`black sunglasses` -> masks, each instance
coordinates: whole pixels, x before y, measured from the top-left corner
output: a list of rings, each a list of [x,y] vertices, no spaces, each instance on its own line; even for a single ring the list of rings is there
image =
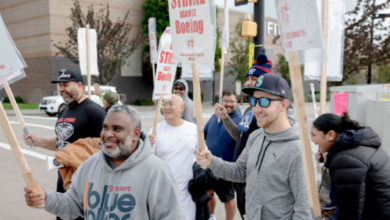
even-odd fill
[[[185,89],[181,87],[174,87],[174,90],[178,90],[183,91]]]
[[[256,102],[258,102],[258,103],[261,107],[265,108],[270,106],[271,101],[283,101],[283,99],[279,99],[267,98],[263,97],[259,98],[254,97],[250,97],[249,100],[249,102],[250,106],[254,107],[256,106]]]

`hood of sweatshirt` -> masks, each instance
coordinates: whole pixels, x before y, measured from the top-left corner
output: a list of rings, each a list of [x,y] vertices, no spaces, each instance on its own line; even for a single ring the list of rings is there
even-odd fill
[[[376,132],[370,127],[364,127],[358,130],[347,130],[341,133],[331,147],[327,156],[327,160],[325,166],[329,167],[331,159],[333,156],[342,151],[363,146],[369,147],[377,149],[381,146],[381,142],[380,138]]]
[[[291,126],[290,128],[282,132],[278,133],[275,135],[270,134],[266,133],[264,129],[262,128],[261,128],[263,131],[267,141],[274,142],[282,142],[295,140],[299,140],[299,133],[298,124],[296,120],[294,119],[289,119]]]
[[[188,85],[186,81],[187,80],[182,79],[178,79],[174,84],[177,82],[179,82],[183,84],[185,88],[184,93],[182,97],[184,102],[185,102],[189,99],[188,94],[189,90]]]
[[[108,165],[106,159],[105,154],[102,149],[100,153],[100,162],[105,169],[110,171],[119,172],[126,169],[131,168],[138,164],[148,156],[148,155],[153,154],[149,141],[146,141],[146,136],[142,131],[140,137],[138,141],[138,146],[136,150],[131,154],[129,158],[128,158],[118,167],[114,170]]]

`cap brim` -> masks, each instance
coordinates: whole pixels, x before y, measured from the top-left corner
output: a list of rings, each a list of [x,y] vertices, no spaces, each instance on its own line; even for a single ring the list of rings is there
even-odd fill
[[[57,80],[52,80],[51,83],[55,83],[64,82],[68,82],[73,80],[59,79]]]
[[[242,92],[243,92],[251,96],[253,96],[254,91],[263,91],[273,94],[280,96],[282,95],[274,92],[271,92],[271,91],[255,87],[244,87],[243,89],[242,87]]]

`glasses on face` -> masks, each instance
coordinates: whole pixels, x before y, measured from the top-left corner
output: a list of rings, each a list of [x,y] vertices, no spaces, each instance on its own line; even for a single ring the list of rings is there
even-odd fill
[[[171,108],[176,104],[174,102],[164,103],[163,101],[162,106],[164,108]]]
[[[258,103],[261,107],[266,108],[270,106],[271,101],[283,101],[283,99],[276,99],[261,97],[262,98],[250,97],[249,100],[249,104],[253,107],[257,106],[256,105],[256,102],[258,102]]]
[[[222,99],[222,103],[227,104],[233,104],[237,102],[237,100],[232,100]]]
[[[174,91],[175,90],[183,91],[185,89],[182,87],[174,87]]]

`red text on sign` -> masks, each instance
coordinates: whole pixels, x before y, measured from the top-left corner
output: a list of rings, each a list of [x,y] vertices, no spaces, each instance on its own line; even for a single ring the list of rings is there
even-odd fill
[[[203,24],[203,20],[196,21],[192,21],[190,18],[190,21],[185,22],[181,22],[178,20],[175,21],[175,23],[176,33],[178,34],[183,33],[181,34],[188,33],[196,33],[203,34],[204,30]]]
[[[170,82],[172,78],[172,73],[163,74],[160,70],[157,77],[157,81],[166,81]]]
[[[160,56],[159,63],[170,64],[172,63],[173,56],[172,52],[170,52],[162,51],[160,54]]]
[[[180,8],[184,8],[186,7],[200,5],[205,4],[205,0],[171,0],[171,5],[172,9],[176,9],[176,7]]]

